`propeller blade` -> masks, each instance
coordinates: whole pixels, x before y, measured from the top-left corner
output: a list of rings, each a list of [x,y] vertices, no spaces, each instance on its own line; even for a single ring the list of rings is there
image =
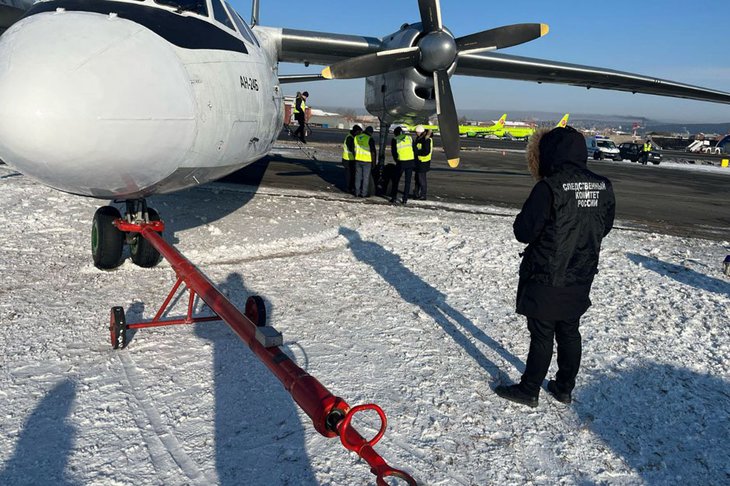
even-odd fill
[[[438,121],[442,144],[450,167],[455,168],[459,165],[460,144],[458,122],[458,117],[447,71],[445,69],[433,72],[436,97]]]
[[[545,35],[549,32],[548,24],[530,23],[524,24],[517,24],[500,27],[484,31],[461,37],[456,40],[457,48],[460,54],[465,53],[473,53],[477,51],[500,49],[517,45],[533,40]]]
[[[419,0],[419,7],[422,25],[424,34],[435,31],[439,31],[442,30],[442,25],[440,5],[439,0]]]
[[[328,79],[349,79],[366,77],[385,73],[401,69],[416,66],[420,59],[420,54],[418,46],[381,51],[376,53],[364,55],[340,61],[322,70],[322,76]]]

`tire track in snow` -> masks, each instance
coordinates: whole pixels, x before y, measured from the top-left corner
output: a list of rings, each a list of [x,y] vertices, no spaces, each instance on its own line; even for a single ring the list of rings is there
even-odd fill
[[[168,477],[168,473],[173,473],[174,466],[170,464],[170,458],[175,464],[190,481],[188,484],[203,486],[215,483],[212,479],[207,477],[198,466],[185,452],[180,443],[170,429],[164,425],[163,421],[151,398],[147,394],[142,387],[134,385],[141,382],[138,370],[132,358],[127,351],[121,351],[116,353],[122,364],[122,369],[133,396],[146,420],[142,418],[140,413],[134,413],[135,420],[149,450],[153,466],[162,478]],[[152,428],[150,433],[148,425]]]

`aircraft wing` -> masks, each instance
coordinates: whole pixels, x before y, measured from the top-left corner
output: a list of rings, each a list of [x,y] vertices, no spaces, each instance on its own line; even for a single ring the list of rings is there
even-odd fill
[[[456,74],[461,75],[498,78],[571,85],[582,87],[624,91],[730,104],[730,93],[632,73],[603,68],[495,53],[460,54],[457,61]],[[377,52],[384,49],[382,41],[374,37],[329,33],[283,28],[256,26],[255,31],[275,48],[278,61],[322,65],[328,65],[347,59]]]
[[[615,90],[675,97],[730,104],[730,93],[675,82],[642,75],[602,68],[531,58],[492,53],[459,55],[456,74],[461,75],[521,80],[545,83],[567,84],[582,87]]]
[[[318,32],[293,29],[256,26],[254,30],[261,37],[263,41],[272,43],[277,54],[277,61],[321,65],[327,65],[350,58],[377,52],[383,49],[382,43],[380,39],[373,37]]]

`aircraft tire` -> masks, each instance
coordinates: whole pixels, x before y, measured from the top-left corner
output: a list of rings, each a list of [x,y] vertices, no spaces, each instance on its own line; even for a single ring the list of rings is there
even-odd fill
[[[93,261],[95,266],[100,269],[107,270],[114,269],[120,265],[125,235],[113,225],[113,222],[121,217],[120,213],[116,208],[109,206],[99,207],[95,213],[92,224],[91,245]]]
[[[161,255],[146,239],[137,233],[134,235],[130,244],[130,252],[133,263],[144,268],[152,268],[159,264],[161,260]],[[148,213],[149,221],[159,221],[160,217],[156,210],[148,207]]]

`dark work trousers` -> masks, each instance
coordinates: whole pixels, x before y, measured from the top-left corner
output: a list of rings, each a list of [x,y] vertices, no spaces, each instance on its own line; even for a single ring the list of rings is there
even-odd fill
[[[368,162],[356,161],[355,191],[357,196],[362,197],[368,197],[370,194],[370,187],[372,163]]]
[[[295,114],[295,120],[298,122],[299,126],[295,132],[294,135],[304,142],[305,138],[305,134],[304,130],[305,122],[305,116],[302,112],[302,114]]]
[[[345,179],[347,190],[350,194],[355,194],[355,160],[344,160],[342,161],[345,171]]]
[[[415,197],[418,199],[425,199],[427,196],[427,171],[423,170],[416,170],[415,185]]]
[[[520,386],[527,393],[533,396],[538,396],[542,383],[546,376],[551,362],[553,350],[553,338],[557,343],[557,357],[558,371],[555,378],[558,388],[562,392],[569,393],[573,390],[581,359],[581,336],[579,330],[579,319],[564,321],[546,321],[527,317],[528,327],[531,337],[525,372],[522,376]]]
[[[395,201],[397,197],[399,183],[403,174],[405,174],[404,186],[402,202],[406,203],[409,197],[413,169],[411,163],[404,168],[402,164],[399,161],[396,165],[396,169],[392,185],[391,200]]]

